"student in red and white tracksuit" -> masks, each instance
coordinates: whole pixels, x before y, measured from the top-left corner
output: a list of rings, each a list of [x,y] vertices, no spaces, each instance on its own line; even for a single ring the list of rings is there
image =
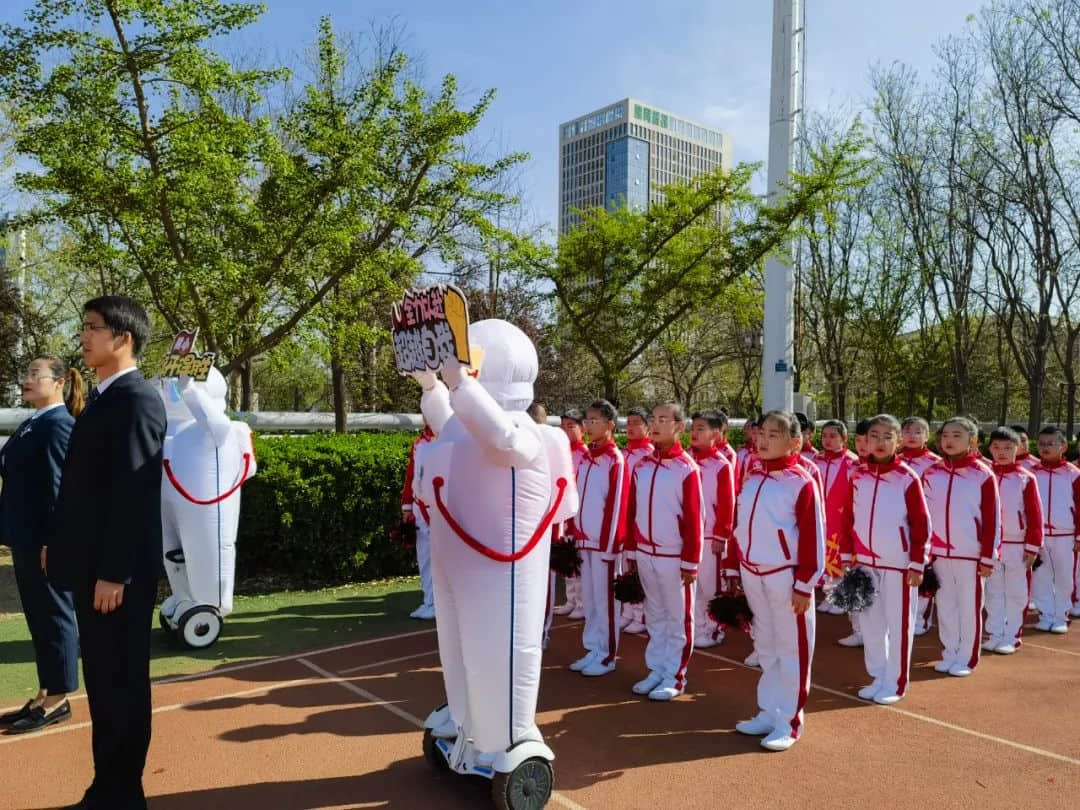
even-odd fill
[[[933,567],[940,584],[936,597],[940,639],[943,646],[943,659],[934,669],[959,677],[970,675],[979,662],[981,645],[984,578],[992,573],[1000,532],[1000,502],[996,478],[988,464],[969,452],[971,436],[976,435],[975,425],[963,417],[954,417],[943,424],[939,433],[941,449],[946,456],[930,467],[923,475],[924,492],[931,514]]]
[[[1016,461],[1021,466],[1029,470],[1033,470],[1040,462],[1039,456],[1030,452],[1030,439],[1024,426],[1015,424],[1009,427],[1017,434],[1019,441],[1019,448],[1016,457]]]
[[[983,650],[1012,655],[1020,645],[1024,619],[1030,598],[1031,567],[1041,548],[1043,540],[1043,520],[1037,480],[1033,474],[1015,459],[1021,439],[1012,429],[1000,427],[991,432],[989,448],[994,460],[993,471],[997,478],[1002,507],[1002,539],[998,560],[986,586],[987,631],[990,637],[983,645]]]
[[[416,528],[416,549],[422,592],[422,603],[410,614],[411,618],[430,620],[435,618],[434,597],[431,574],[430,519],[427,505],[414,496],[414,478],[417,467],[416,458],[418,454],[422,454],[424,447],[436,438],[430,427],[426,423],[424,429],[411,447],[401,500],[403,521],[414,523]]]
[[[723,641],[723,631],[708,614],[708,603],[716,595],[721,578],[726,546],[731,533],[735,500],[733,467],[717,446],[723,417],[716,411],[704,411],[693,414],[691,425],[691,448],[701,473],[702,487],[702,513],[704,517],[704,541],[701,564],[698,571],[694,626],[694,646],[698,648],[712,647]]]
[[[728,416],[722,411],[716,411],[721,419],[722,425],[720,432],[720,438],[716,441],[716,446],[732,466],[733,476],[737,468],[738,461],[737,452],[728,441],[727,437],[728,423]]]
[[[570,443],[572,461],[576,470],[589,450],[583,440],[584,430],[584,413],[577,409],[570,409],[561,416],[561,427],[568,436]],[[584,618],[585,613],[581,587],[581,577],[564,578],[566,601],[562,605],[554,607],[552,612],[557,615],[566,615],[572,619]],[[569,522],[562,529],[563,536],[572,537],[572,527]]]
[[[1033,471],[1038,484],[1043,516],[1043,546],[1041,552],[1043,563],[1032,575],[1032,600],[1040,613],[1040,619],[1036,626],[1039,630],[1062,634],[1068,631],[1067,617],[1074,607],[1074,591],[1076,587],[1076,557],[1080,547],[1080,469],[1065,460],[1064,455],[1067,446],[1062,432],[1053,426],[1041,429],[1038,439],[1038,448],[1041,462]]]
[[[582,556],[581,582],[585,616],[583,639],[586,654],[569,666],[587,676],[601,676],[614,670],[619,638],[619,602],[615,599],[613,582],[619,571],[618,565],[624,531],[629,482],[625,459],[613,440],[617,414],[615,408],[607,400],[598,400],[586,410],[586,429],[590,439],[589,451],[579,463],[576,473],[579,496],[579,510],[573,521],[575,540]]]
[[[764,737],[761,745],[773,751],[787,750],[801,735],[804,724],[804,708],[809,690],[815,639],[814,589],[824,569],[824,519],[819,491],[808,473],[796,461],[801,436],[796,418],[790,413],[774,411],[763,416],[759,448],[759,465],[747,476],[738,499],[736,521],[725,573],[739,576],[753,615],[753,635],[756,652],[763,672],[757,690],[759,712],[753,719],[737,724],[737,732]]]
[[[626,459],[628,474],[632,476],[634,468],[644,458],[652,454],[654,450],[648,427],[650,412],[638,405],[628,410],[626,420],[627,443],[624,453]],[[644,603],[623,603],[621,625],[625,632],[637,634],[646,632]]]
[[[929,423],[921,417],[909,416],[902,421],[902,446],[901,453],[902,459],[920,478],[930,466],[940,460],[940,456],[930,450],[928,446],[930,435]],[[933,624],[934,601],[933,596],[925,596],[919,595],[916,617],[915,635],[920,636],[929,631]]]
[[[817,450],[813,443],[814,435],[816,431],[816,426],[811,422],[806,414],[802,412],[795,412],[795,416],[799,422],[802,433],[802,444],[799,453],[800,457],[806,462],[812,464],[816,464],[816,460]]]
[[[696,578],[702,555],[703,531],[701,481],[698,466],[682,447],[678,437],[686,426],[680,405],[669,403],[654,407],[649,429],[656,449],[653,455],[642,460],[634,469],[628,507],[626,548],[629,566],[637,568],[646,597],[644,606],[650,635],[645,655],[649,674],[632,688],[636,694],[646,694],[653,700],[666,701],[681,695],[685,691],[687,669],[693,646],[693,624]]]
[[[900,423],[892,416],[880,415],[872,418],[867,437],[869,459],[853,471],[848,492],[847,520],[841,535],[840,550],[846,560],[853,554],[855,563],[869,572],[876,586],[876,599],[860,614],[865,666],[873,682],[859,691],[859,697],[885,705],[896,703],[906,695],[909,680],[917,596],[928,554],[929,518],[920,478],[896,456],[901,430]]]
[[[858,464],[858,457],[847,448],[847,426],[840,420],[829,420],[822,426],[821,437],[823,450],[815,455],[815,462],[821,477],[823,488],[826,529],[826,567],[825,588],[830,588],[838,580],[840,568],[839,538],[849,516],[847,516],[849,479],[853,470]],[[843,611],[823,599],[817,608],[819,612],[841,615]]]
[[[735,471],[735,487],[738,494],[742,482],[757,456],[757,440],[760,428],[757,422],[753,420],[747,420],[744,426],[746,433],[746,440],[737,452],[737,461]]]

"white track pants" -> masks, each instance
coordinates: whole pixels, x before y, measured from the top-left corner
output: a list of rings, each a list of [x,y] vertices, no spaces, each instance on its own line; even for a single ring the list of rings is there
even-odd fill
[[[1046,537],[1041,552],[1043,563],[1032,575],[1032,598],[1043,620],[1049,620],[1054,625],[1064,624],[1068,613],[1072,606],[1072,594],[1074,586],[1075,556],[1073,552],[1073,537]]]
[[[933,626],[934,596],[919,596],[916,612],[916,627],[923,632],[927,631]]]
[[[938,619],[938,634],[943,647],[943,660],[975,669],[979,661],[982,639],[983,579],[978,574],[978,561],[938,557],[934,561],[934,569],[940,581],[940,587],[935,597]]]
[[[420,514],[419,508],[414,506],[414,511],[416,530],[416,549],[424,606],[434,606],[434,596],[431,569],[431,554],[430,527]]]
[[[708,614],[708,603],[716,595],[718,579],[718,560],[717,555],[713,553],[710,541],[706,540],[703,549],[702,560],[698,570],[698,577],[696,581],[696,593],[694,627],[695,636],[710,636],[715,637],[719,628],[717,624]]]
[[[696,585],[683,585],[681,577],[681,560],[677,557],[658,557],[638,552],[637,567],[645,596],[645,614],[650,636],[646,649],[646,664],[649,670],[660,674],[663,678],[661,685],[681,689],[685,687],[686,673],[693,646],[693,617]]]
[[[619,614],[622,604],[615,599],[613,581],[617,573],[615,560],[604,562],[602,552],[585,550],[581,552],[583,561],[581,575],[582,594],[585,614],[583,634],[583,645],[587,650],[601,654],[603,663],[607,665],[615,660],[619,639]]]
[[[477,752],[500,752],[521,741],[543,739],[534,721],[541,671],[541,643],[549,574],[550,546],[546,539],[517,563],[503,563],[485,558],[454,537],[446,537],[446,542],[432,543],[432,565],[440,658],[451,717],[473,740]]]
[[[907,570],[864,568],[874,580],[877,591],[875,602],[859,614],[866,670],[872,679],[881,683],[888,693],[904,696],[908,687],[917,605],[917,589],[907,585]]]
[[[582,587],[581,576],[569,578],[564,578],[565,586],[566,603],[576,607],[583,607]]]
[[[798,738],[804,726],[804,709],[810,686],[812,660],[814,651],[816,622],[814,599],[811,594],[809,611],[797,615],[792,608],[794,572],[788,569],[764,576],[758,576],[743,568],[741,574],[742,585],[753,615],[753,641],[762,671],[757,690],[759,709],[773,717],[777,728],[790,727],[792,737]]]
[[[1020,643],[1031,586],[1031,571],[1024,563],[1024,544],[1008,542],[1001,545],[1001,559],[997,561],[994,571],[986,583],[986,629],[993,640]]]
[[[544,619],[542,639],[542,643],[545,648],[548,644],[554,613],[556,585],[556,575],[553,571],[549,571],[548,588]]]

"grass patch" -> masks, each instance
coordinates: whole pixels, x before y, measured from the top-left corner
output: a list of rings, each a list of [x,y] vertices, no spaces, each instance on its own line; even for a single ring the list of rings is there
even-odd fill
[[[153,617],[151,676],[157,678],[206,670],[228,663],[285,655],[340,644],[373,636],[434,627],[434,623],[420,622],[408,618],[408,614],[420,601],[419,579],[412,577],[314,590],[290,590],[260,595],[235,597],[234,612],[226,619],[220,640],[207,650],[195,651],[184,648],[158,628],[156,610]],[[0,616],[0,707],[21,702],[36,694],[38,688],[33,651],[25,621],[21,614]]]

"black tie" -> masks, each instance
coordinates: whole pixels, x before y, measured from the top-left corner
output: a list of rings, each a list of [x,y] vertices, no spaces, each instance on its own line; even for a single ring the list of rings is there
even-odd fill
[[[91,389],[86,400],[85,407],[87,408],[95,402],[100,396],[100,392],[96,386]]]

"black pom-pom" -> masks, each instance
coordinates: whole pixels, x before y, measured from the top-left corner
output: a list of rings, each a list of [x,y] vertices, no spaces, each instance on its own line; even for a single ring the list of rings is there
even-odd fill
[[[550,568],[557,574],[566,578],[571,578],[579,576],[582,564],[582,558],[573,540],[568,538],[552,542],[550,556]]]
[[[862,568],[857,566],[850,569],[830,591],[826,600],[845,612],[860,612],[873,603],[876,596],[876,587],[874,581],[868,572]]]
[[[1036,557],[1031,567],[1031,570],[1034,571],[1041,567],[1043,563],[1043,558],[1040,552]]]
[[[390,535],[391,539],[399,541],[405,548],[410,549],[415,548],[417,535],[417,530],[415,521],[407,521],[403,520],[398,528],[390,531]]]
[[[940,586],[939,580],[932,566],[927,566],[924,571],[922,583],[919,587],[919,595],[925,597],[933,597],[937,592]]]
[[[638,574],[636,570],[624,573],[616,577],[613,582],[613,590],[615,599],[623,603],[636,604],[642,603],[645,598],[645,593]]]
[[[711,618],[724,628],[738,628],[749,633],[753,617],[753,614],[746,597],[744,593],[725,593],[716,594],[708,603],[708,613]]]

